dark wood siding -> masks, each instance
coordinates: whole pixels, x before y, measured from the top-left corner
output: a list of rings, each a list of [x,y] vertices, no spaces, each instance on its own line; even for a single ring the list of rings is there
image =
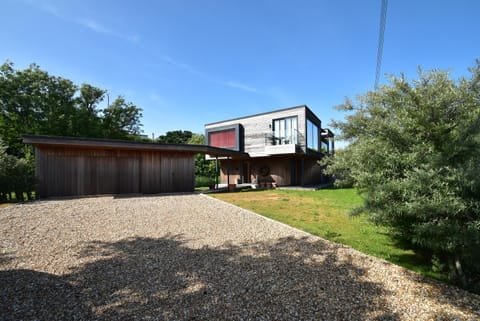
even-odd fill
[[[161,151],[150,151],[118,150],[91,148],[62,148],[47,146],[36,146],[36,171],[39,182],[39,197],[110,194],[142,193],[190,192],[194,191],[194,153],[188,153]]]

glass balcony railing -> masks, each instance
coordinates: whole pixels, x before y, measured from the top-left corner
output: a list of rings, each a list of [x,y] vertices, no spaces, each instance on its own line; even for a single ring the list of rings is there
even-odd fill
[[[267,146],[282,145],[288,145],[292,144],[296,145],[300,144],[301,139],[302,135],[296,130],[291,133],[292,134],[282,135],[278,135],[278,133],[273,132],[269,132],[265,133],[265,145]]]

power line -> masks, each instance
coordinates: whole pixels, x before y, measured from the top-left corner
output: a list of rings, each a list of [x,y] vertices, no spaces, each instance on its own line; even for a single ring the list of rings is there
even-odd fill
[[[377,89],[380,76],[381,67],[383,50],[384,36],[386,22],[387,8],[388,4],[388,0],[382,0],[381,9],[380,19],[379,38],[378,44],[377,59],[376,71],[375,80],[375,84],[374,88]]]

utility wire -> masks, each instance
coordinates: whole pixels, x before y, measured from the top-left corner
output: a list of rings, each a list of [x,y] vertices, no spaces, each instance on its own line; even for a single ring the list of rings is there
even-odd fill
[[[388,0],[382,0],[381,9],[380,19],[379,38],[378,42],[377,61],[376,67],[375,82],[375,87],[374,85],[375,91],[378,87],[378,86],[380,75],[382,60],[384,37],[384,35],[386,22],[387,8],[388,4]]]

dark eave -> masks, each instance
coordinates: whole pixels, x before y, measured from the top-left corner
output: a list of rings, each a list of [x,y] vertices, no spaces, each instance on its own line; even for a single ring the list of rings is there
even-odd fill
[[[42,135],[23,135],[23,141],[24,143],[36,146],[48,146],[70,148],[82,148],[105,149],[127,150],[148,151],[161,151],[185,153],[196,154],[208,154],[212,156],[240,158],[247,158],[250,156],[246,153],[240,152],[227,149],[214,147],[203,145],[179,144],[149,143],[123,140],[103,139],[80,138],[72,137],[46,136]]]

